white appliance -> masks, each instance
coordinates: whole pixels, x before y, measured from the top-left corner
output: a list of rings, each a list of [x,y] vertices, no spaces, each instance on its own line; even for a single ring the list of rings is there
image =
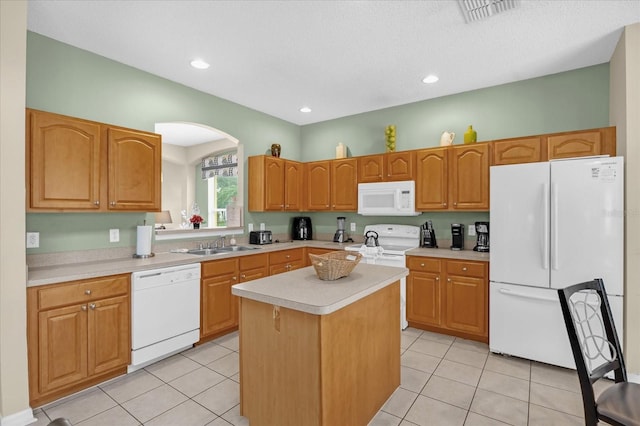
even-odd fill
[[[378,246],[374,247],[368,247],[364,244],[359,244],[348,246],[344,250],[360,252],[363,256],[362,261],[372,264],[395,267],[406,267],[406,251],[419,247],[420,239],[420,227],[409,225],[378,224],[380,225],[367,225],[364,230],[365,236],[370,230],[378,234]],[[400,280],[400,318],[401,329],[407,328],[408,324],[406,316],[406,277]]]
[[[199,340],[200,314],[200,263],[142,271],[132,273],[132,349],[131,364],[128,368],[129,373],[165,357],[169,356],[189,347]]]
[[[490,322],[489,345],[492,352],[503,353],[569,368],[575,368],[556,289],[596,278],[603,278],[619,335],[622,340],[623,290],[623,157],[592,157],[588,158],[490,167],[491,250],[490,255]]]
[[[358,214],[364,215],[385,216],[415,216],[422,213],[415,211],[415,181],[403,181],[372,183],[362,183],[358,184]]]

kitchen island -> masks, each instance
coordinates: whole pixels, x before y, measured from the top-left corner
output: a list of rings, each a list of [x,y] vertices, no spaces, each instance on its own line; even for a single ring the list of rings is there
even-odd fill
[[[251,426],[271,425],[290,426],[341,425],[366,425],[400,384],[400,297],[399,280],[408,274],[408,269],[366,264],[361,262],[349,276],[335,281],[323,281],[317,278],[313,266],[233,286],[232,293],[240,298],[240,392],[241,414],[249,419]]]

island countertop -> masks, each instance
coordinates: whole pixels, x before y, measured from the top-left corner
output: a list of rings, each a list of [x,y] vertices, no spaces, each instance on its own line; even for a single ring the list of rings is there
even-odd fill
[[[271,276],[232,286],[232,294],[253,300],[316,315],[327,315],[353,303],[407,276],[409,271],[405,268],[401,268],[367,264],[361,261],[354,269],[349,276],[332,281],[323,281],[318,278],[313,267],[307,267],[282,274]]]

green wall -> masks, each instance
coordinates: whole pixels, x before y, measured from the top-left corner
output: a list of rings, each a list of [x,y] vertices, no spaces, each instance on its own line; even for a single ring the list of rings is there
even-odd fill
[[[470,123],[478,131],[478,141],[607,126],[609,111],[609,64],[604,64],[563,73],[497,86],[303,126],[298,126],[259,112],[33,33],[27,33],[27,107],[35,108],[153,132],[155,122],[170,121],[189,121],[209,125],[238,138],[245,148],[245,156],[265,154],[273,141],[282,144],[283,157],[305,161],[334,158],[337,142],[344,142],[353,156],[384,152],[384,127],[389,124],[397,125],[397,150],[437,146],[443,130],[456,132],[455,143],[461,143],[464,131]],[[27,254],[135,245],[135,226],[147,219],[144,213],[85,214],[81,213],[57,214],[27,213],[27,230],[40,232],[41,248],[27,250]],[[364,225],[375,223],[419,224],[432,219],[439,239],[449,239],[449,224],[455,222],[470,224],[476,221],[489,219],[489,213],[428,213],[415,217],[361,217],[356,213],[302,213],[312,217],[315,233],[332,233],[336,228],[336,216],[343,216],[358,226],[356,234],[361,236]],[[245,211],[245,223],[264,224],[275,233],[288,232],[293,213],[252,213]],[[121,243],[108,243],[108,228],[120,227]]]

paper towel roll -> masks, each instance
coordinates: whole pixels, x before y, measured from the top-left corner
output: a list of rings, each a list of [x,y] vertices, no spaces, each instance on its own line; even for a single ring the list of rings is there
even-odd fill
[[[147,256],[151,254],[152,227],[153,226],[137,226],[137,236],[136,255],[141,256]]]

